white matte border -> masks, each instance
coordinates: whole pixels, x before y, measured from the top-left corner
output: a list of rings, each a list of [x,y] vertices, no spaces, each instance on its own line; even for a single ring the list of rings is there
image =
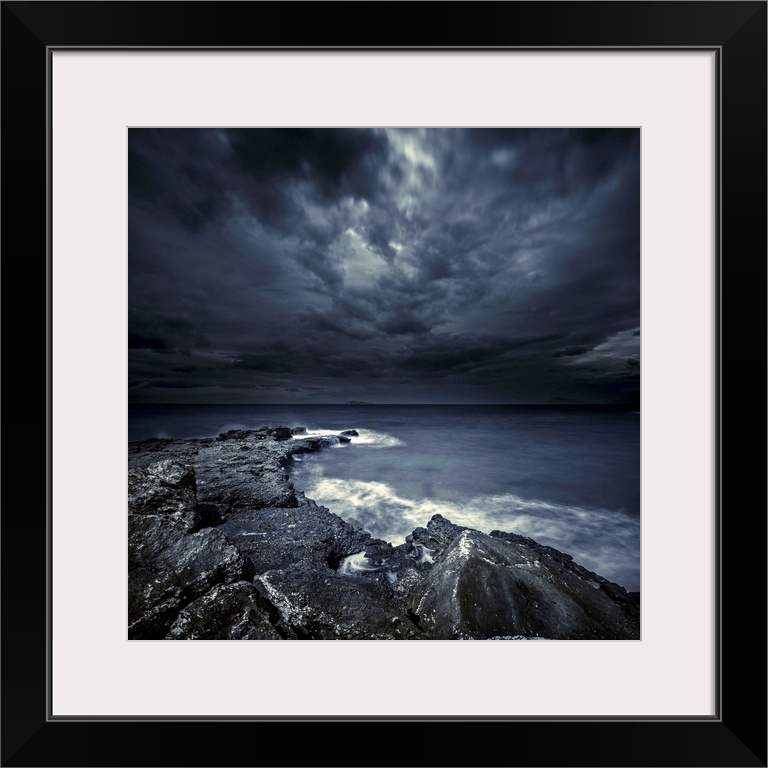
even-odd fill
[[[53,715],[345,715],[698,716],[715,714],[714,278],[715,274],[715,54],[711,52],[357,52],[56,52],[53,56]],[[127,367],[127,126],[354,126],[640,126],[642,131],[642,641],[557,642],[174,642],[126,641]],[[366,694],[368,680],[389,682],[375,685],[375,696]]]

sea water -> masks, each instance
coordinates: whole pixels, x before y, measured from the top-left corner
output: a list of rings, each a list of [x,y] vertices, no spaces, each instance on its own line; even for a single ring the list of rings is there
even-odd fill
[[[437,513],[457,524],[488,532],[495,529],[525,535],[574,556],[575,561],[634,592],[640,589],[640,414],[611,406],[557,406],[357,405],[131,405],[129,411],[129,441],[156,437],[211,437],[229,429],[284,425],[306,427],[310,433],[322,434],[354,429],[360,433],[350,444],[298,457],[290,471],[294,487],[344,519],[358,521],[371,535],[397,544]]]

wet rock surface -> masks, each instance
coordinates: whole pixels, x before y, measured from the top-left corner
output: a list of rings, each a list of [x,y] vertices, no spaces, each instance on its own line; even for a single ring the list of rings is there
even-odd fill
[[[288,638],[290,634],[282,624],[275,607],[263,598],[251,582],[241,581],[225,585],[217,585],[183,609],[171,627],[166,639],[208,640],[213,639],[277,640]]]
[[[252,579],[254,575],[253,564],[229,542],[219,530],[208,528],[191,534],[182,523],[163,516],[131,515],[129,520],[128,557],[129,639],[156,639],[165,635],[181,609],[217,585]]]
[[[524,537],[504,534],[495,536],[453,526],[459,533],[448,542],[436,548],[435,562],[423,580],[410,592],[409,607],[419,618],[421,627],[431,636],[438,639],[479,638],[520,635],[545,637],[552,639],[639,639],[639,608],[622,588],[573,563],[569,557]],[[436,525],[441,541],[447,541],[445,520],[440,519]]]
[[[398,546],[374,538],[355,520],[346,521],[294,489],[288,476],[293,456],[353,442],[357,431],[348,429],[335,436],[308,436],[305,428],[280,426],[250,430],[233,430],[208,439],[155,439],[129,444],[129,639],[538,639],[639,639],[639,597],[574,563],[569,555],[513,533],[494,531],[489,535],[455,525],[437,514]]]
[[[183,522],[189,530],[198,526],[201,520],[198,509],[195,473],[187,466],[172,460],[163,460],[129,471],[128,480],[129,508],[133,514],[168,516]]]

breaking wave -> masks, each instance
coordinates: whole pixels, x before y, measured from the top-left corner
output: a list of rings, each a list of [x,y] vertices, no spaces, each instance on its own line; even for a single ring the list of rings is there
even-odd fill
[[[640,577],[636,554],[639,549],[640,521],[622,511],[566,505],[539,499],[526,499],[511,493],[479,496],[460,502],[424,498],[416,499],[400,495],[387,483],[372,481],[348,480],[325,476],[320,465],[311,468],[302,488],[307,496],[324,505],[343,518],[356,518],[374,536],[398,545],[417,527],[425,526],[433,515],[440,514],[454,523],[488,533],[494,529],[524,535],[571,555],[576,562],[632,591],[639,589]]]
[[[375,565],[366,557],[364,552],[359,552],[343,559],[336,572],[342,575],[354,575],[361,572],[383,572],[390,583],[395,583],[397,579],[397,575],[394,571],[387,567],[385,559],[384,564],[379,566]]]
[[[351,443],[376,448],[390,448],[405,445],[404,441],[387,434],[368,429],[357,429],[358,436],[351,436]],[[336,436],[340,434],[342,430],[318,429],[307,429],[306,433],[294,435],[294,440],[309,437]]]
[[[352,437],[352,443],[378,448],[390,448],[405,445],[405,441],[390,435],[372,430],[366,429],[358,429],[359,437]]]

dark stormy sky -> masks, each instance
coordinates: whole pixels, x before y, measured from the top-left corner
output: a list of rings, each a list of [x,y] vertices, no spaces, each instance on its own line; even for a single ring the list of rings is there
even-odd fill
[[[630,401],[639,395],[640,255],[639,129],[428,129],[424,130],[248,129],[130,129],[129,138],[129,397],[132,402],[261,403],[545,403],[555,398],[587,403]]]

